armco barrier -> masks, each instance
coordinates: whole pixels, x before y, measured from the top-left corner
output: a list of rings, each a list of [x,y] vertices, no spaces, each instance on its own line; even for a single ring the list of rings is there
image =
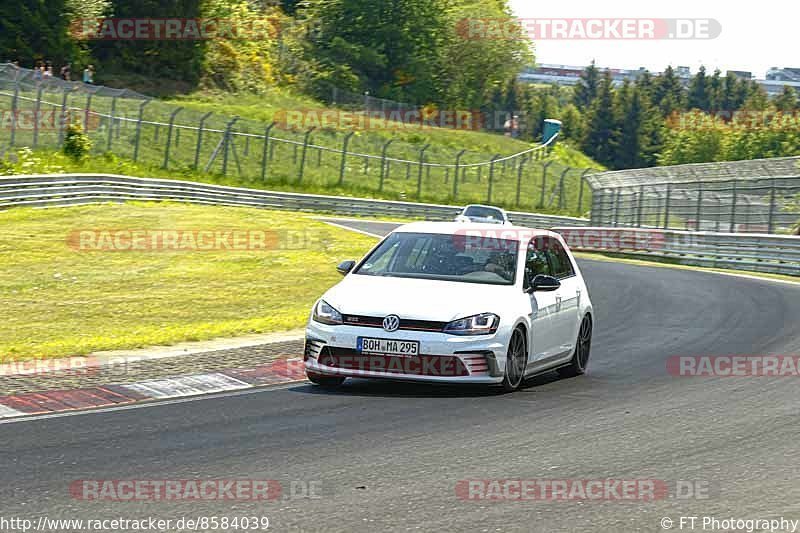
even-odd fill
[[[53,207],[112,201],[138,200],[175,201],[221,205],[232,205],[350,215],[364,215],[423,218],[429,220],[452,220],[460,211],[460,207],[444,205],[282,192],[214,185],[195,182],[99,174],[51,174],[47,175],[20,175],[0,178],[0,209],[18,206]],[[535,227],[588,225],[587,219],[510,211],[509,215],[516,224]]]
[[[53,174],[49,175],[23,175],[0,178],[0,209],[18,206],[50,207],[127,200],[175,201],[217,205],[244,206],[347,215],[423,218],[429,220],[452,220],[459,211],[457,206],[281,192],[223,186],[184,181],[156,179],[100,174]],[[800,275],[800,237],[759,234],[740,234],[612,227],[589,227],[586,219],[510,211],[510,216],[517,225],[538,228],[552,228],[562,234],[574,250],[623,253],[647,257],[669,258],[683,264]]]
[[[581,251],[621,253],[647,257],[670,258],[682,264],[794,275],[800,275],[800,237],[768,234],[743,234],[604,227],[557,227],[552,230],[560,233],[572,250]]]

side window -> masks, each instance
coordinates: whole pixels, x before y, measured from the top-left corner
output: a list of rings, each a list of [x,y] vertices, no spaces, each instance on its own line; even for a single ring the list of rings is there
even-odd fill
[[[565,249],[563,247],[556,239],[550,239],[547,254],[550,260],[553,273],[552,275],[560,279],[566,278],[574,275],[574,270]]]
[[[534,238],[530,242],[527,249],[525,268],[525,284],[527,287],[527,281],[537,274],[552,275],[546,252],[541,245],[541,239]]]

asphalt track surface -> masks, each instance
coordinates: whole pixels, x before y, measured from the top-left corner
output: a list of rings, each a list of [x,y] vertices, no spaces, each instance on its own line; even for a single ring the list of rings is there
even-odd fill
[[[596,310],[596,325],[588,375],[560,381],[553,373],[535,379],[518,393],[503,395],[484,390],[351,380],[339,392],[327,392],[309,384],[133,409],[0,424],[0,484],[3,517],[104,519],[146,517],[269,516],[271,531],[662,531],[661,519],[670,516],[677,531],[679,516],[800,519],[800,395],[797,377],[676,377],[667,373],[666,360],[673,355],[800,354],[800,286],[693,271],[580,260]],[[318,498],[283,498],[270,502],[230,501],[139,502],[79,501],[69,495],[69,483],[79,479],[276,479],[283,484],[316,482]],[[654,501],[464,501],[455,495],[459,479],[643,479],[690,482],[709,491],[701,498],[670,497]],[[387,226],[359,222],[360,230],[380,232]]]

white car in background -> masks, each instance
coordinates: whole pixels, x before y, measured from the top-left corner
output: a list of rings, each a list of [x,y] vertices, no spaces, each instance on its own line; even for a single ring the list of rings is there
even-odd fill
[[[348,377],[378,378],[499,385],[507,391],[515,391],[526,377],[556,369],[563,377],[585,373],[589,357],[593,324],[592,304],[578,266],[560,235],[548,231],[483,224],[466,225],[449,222],[418,222],[399,227],[380,242],[359,262],[345,261],[336,268],[346,277],[316,301],[306,328],[304,363],[309,380],[323,386],[338,386]]]
[[[488,223],[493,224],[511,225],[511,222],[504,210],[496,207],[477,204],[472,204],[466,206],[459,215],[455,218],[456,222]]]

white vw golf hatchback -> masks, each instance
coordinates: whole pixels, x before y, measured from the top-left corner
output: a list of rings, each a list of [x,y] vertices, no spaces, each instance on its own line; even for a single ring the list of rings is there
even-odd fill
[[[315,303],[307,326],[304,359],[308,379],[323,386],[338,386],[348,377],[378,378],[501,385],[506,391],[515,391],[526,377],[554,369],[565,377],[584,373],[588,364],[594,315],[587,289],[575,260],[560,235],[547,231],[487,224],[464,224],[441,222],[423,222],[404,225],[387,236],[359,262],[345,261],[337,267],[345,278],[327,292]]]

